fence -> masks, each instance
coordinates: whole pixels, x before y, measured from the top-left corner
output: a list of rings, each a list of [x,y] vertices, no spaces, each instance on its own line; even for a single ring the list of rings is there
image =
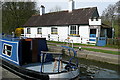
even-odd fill
[[[116,46],[120,45],[120,39],[116,39],[108,38],[107,41],[107,45],[116,45]]]

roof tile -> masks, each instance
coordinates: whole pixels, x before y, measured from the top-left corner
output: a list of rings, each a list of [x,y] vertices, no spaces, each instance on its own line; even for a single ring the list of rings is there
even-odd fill
[[[69,25],[84,24],[88,24],[88,22],[89,18],[93,17],[94,12],[98,9],[95,7],[91,7],[93,8],[85,8],[73,10],[72,12],[64,11],[55,12],[43,14],[44,15],[36,15],[35,17],[35,15],[30,18],[23,26],[27,27],[28,26],[35,26],[33,27],[38,26],[42,26],[42,27],[46,26],[50,26],[63,25]]]

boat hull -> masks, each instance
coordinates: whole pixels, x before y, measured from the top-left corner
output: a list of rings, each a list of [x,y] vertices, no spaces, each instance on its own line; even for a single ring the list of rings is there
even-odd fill
[[[48,73],[50,74],[46,73],[48,74],[38,72],[36,71],[31,70],[24,68],[21,66],[16,65],[12,63],[10,63],[10,62],[3,59],[2,60],[2,67],[3,67],[14,73],[24,79],[30,79],[37,80],[37,79],[44,80],[48,80],[57,79],[62,80],[63,78],[66,79],[74,79],[78,77],[79,75],[79,69],[73,70],[75,71],[70,71],[66,72],[65,70],[65,72],[55,73]]]
[[[8,61],[2,59],[2,67],[3,67],[14,73],[22,78],[27,79],[31,79],[35,80],[38,79],[45,80],[49,80],[49,76],[46,74],[42,74],[38,72],[26,69],[20,66],[13,64]]]

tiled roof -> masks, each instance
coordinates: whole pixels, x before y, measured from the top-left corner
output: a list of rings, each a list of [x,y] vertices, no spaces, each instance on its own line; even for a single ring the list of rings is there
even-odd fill
[[[30,18],[23,26],[27,27],[28,26],[43,26],[41,27],[47,26],[51,26],[62,25],[60,26],[65,25],[74,25],[79,24],[77,25],[81,24],[79,25],[85,24],[89,24],[89,22],[88,22],[90,18],[95,17],[97,17],[93,15],[95,14],[93,13],[97,12],[97,16],[98,18],[99,16],[97,10],[97,8],[95,7],[91,7],[93,8],[86,8],[76,9],[71,12],[66,11],[62,11],[56,12],[48,13],[41,15],[35,15]]]

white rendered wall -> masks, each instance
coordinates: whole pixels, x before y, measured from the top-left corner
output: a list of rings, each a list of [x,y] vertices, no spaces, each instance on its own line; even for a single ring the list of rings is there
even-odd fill
[[[56,26],[52,26],[58,28],[58,34],[51,34],[51,27],[32,27],[31,30],[31,34],[27,34],[27,28],[24,28],[24,33],[26,37],[35,38],[35,37],[39,37],[40,39],[40,37],[45,38],[48,40],[59,41],[64,42],[65,40],[66,39],[67,39],[69,34],[69,30],[68,26],[58,26],[60,27]],[[71,41],[71,43],[73,39],[73,43],[80,43],[87,44],[88,41],[89,43],[90,36],[89,38],[90,34],[90,29],[96,29],[96,37],[99,37],[100,35],[100,26],[92,26],[94,25],[90,26],[84,25],[83,26],[79,26],[79,33],[80,37],[73,36],[69,36],[69,37]],[[37,34],[37,28],[42,28],[42,34]],[[50,40],[48,37],[49,33],[50,35]]]
[[[31,28],[31,38],[33,38],[37,36],[37,29],[35,28]]]
[[[81,43],[81,38],[79,37],[72,36],[68,37],[70,38],[70,44],[73,40],[73,43]]]
[[[89,25],[101,25],[101,19],[95,20],[97,19],[93,19],[93,22],[92,19],[89,19]]]
[[[48,41],[48,35],[51,34],[51,27],[42,27],[42,37],[47,39]]]
[[[86,43],[88,42],[89,38],[89,26],[80,26],[79,29],[79,34],[81,38],[81,43],[87,44]]]
[[[25,28],[24,29],[24,37],[27,37],[32,38],[36,37],[37,31],[37,29],[32,27],[27,27]],[[30,28],[30,33],[32,34],[27,34],[27,28]]]
[[[68,26],[60,26],[62,27],[58,27],[58,31],[59,39],[60,41],[64,42],[64,40],[68,38]]]

